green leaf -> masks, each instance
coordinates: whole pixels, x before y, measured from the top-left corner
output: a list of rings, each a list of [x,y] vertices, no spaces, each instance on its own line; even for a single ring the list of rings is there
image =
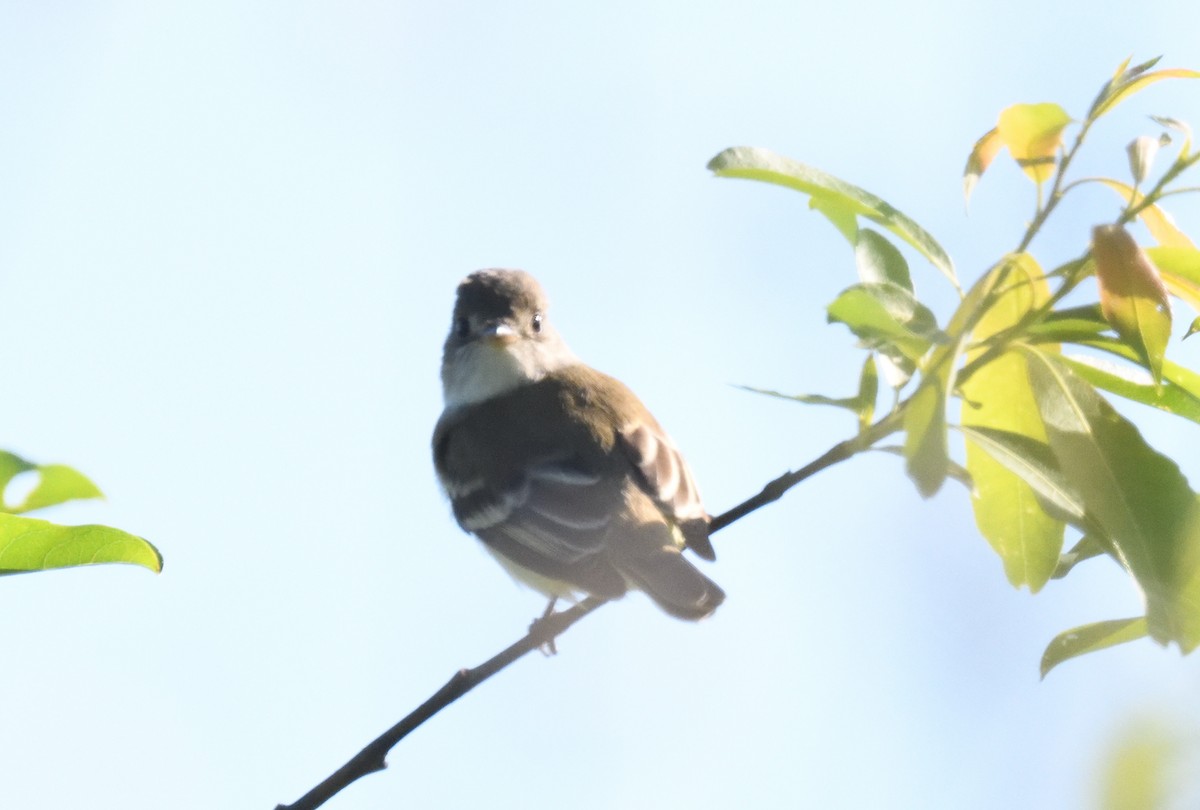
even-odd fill
[[[812,195],[809,201],[809,208],[823,214],[846,239],[852,246],[856,244],[859,230],[856,209],[844,203],[841,199],[827,195]]]
[[[1096,227],[1093,231],[1092,253],[1095,260],[1097,279],[1099,283],[1101,308],[1105,318],[1125,341],[1141,355],[1154,378],[1156,384],[1161,382],[1163,361],[1171,330],[1170,302],[1165,284],[1152,262],[1122,226],[1109,225]]]
[[[977,527],[1003,561],[1007,578],[1016,588],[1026,584],[1033,593],[1041,589],[1053,573],[1062,548],[1064,524],[1040,506],[1038,493],[1026,475],[1045,486],[1043,496],[1054,500],[1062,491],[1046,480],[1047,470],[1034,470],[1043,459],[1028,458],[1029,444],[1045,447],[1046,434],[1029,381],[1026,358],[1021,352],[1009,349],[987,362],[961,383],[962,398],[969,404],[961,411],[964,430],[977,428],[966,448],[967,468],[975,484],[972,501]],[[1011,258],[972,334],[977,343],[1012,327],[1049,298],[1048,286],[1037,262],[1026,253]],[[1026,446],[1011,442],[1004,446],[1009,458],[997,458],[996,436],[1001,433],[1025,439]],[[968,363],[981,356],[988,350],[982,347],[967,352]],[[983,439],[990,434],[991,446]]]
[[[1108,546],[1092,534],[1084,534],[1070,551],[1062,554],[1052,577],[1054,579],[1062,579],[1079,563],[1108,553]]]
[[[968,440],[968,460],[972,446],[977,447],[1029,486],[1044,511],[1060,521],[1081,525],[1086,517],[1084,505],[1067,478],[1060,469],[1049,445],[1023,434],[984,426],[961,425],[959,429]],[[1061,547],[1061,532],[1058,545]]]
[[[1110,83],[1095,101],[1088,116],[1095,118],[1105,114],[1122,101],[1150,84],[1169,78],[1200,78],[1200,72],[1183,69],[1167,69],[1151,73],[1145,72],[1162,57],[1159,57],[1151,61],[1130,69]]]
[[[1100,306],[1095,304],[1051,312],[1042,322],[1028,326],[1026,336],[1034,342],[1042,343],[1077,342],[1098,338],[1111,331],[1111,327],[1102,315]]]
[[[1053,176],[1057,153],[1062,143],[1062,133],[1072,120],[1063,108],[1053,103],[1014,104],[1001,112],[997,126],[998,138],[1009,150],[1014,159],[1029,177],[1039,184]]]
[[[1047,647],[1042,658],[1040,670],[1042,679],[1055,667],[1065,661],[1078,656],[1142,638],[1147,635],[1146,619],[1141,617],[1125,619],[1105,621],[1078,627],[1060,634],[1053,639]]]
[[[973,191],[979,180],[1004,145],[997,128],[993,128],[978,140],[970,153],[964,172],[964,201],[968,202]]]
[[[1158,124],[1166,128],[1172,129],[1184,135],[1184,140],[1180,147],[1179,160],[1185,160],[1189,157],[1193,136],[1191,127],[1185,122],[1173,118],[1162,116],[1149,116]]]
[[[838,398],[814,394],[786,394],[773,390],[741,385],[733,386],[745,391],[805,404],[821,405],[842,408],[854,412],[858,417],[860,429],[864,429],[872,423],[878,391],[878,379],[873,355],[868,355],[861,371],[858,394],[853,397]]]
[[[855,245],[855,258],[860,280],[865,283],[891,282],[911,292],[914,288],[907,263],[900,251],[889,241],[876,231],[865,228],[859,230]]]
[[[761,148],[749,147],[733,147],[718,154],[707,165],[717,176],[751,179],[787,187],[822,199],[817,209],[824,211],[836,202],[836,211],[850,211],[878,223],[919,251],[958,288],[954,267],[949,257],[937,241],[914,221],[877,196],[822,171]]]
[[[922,357],[934,343],[944,341],[945,337],[938,329],[933,313],[904,288],[889,282],[868,284],[857,284],[846,289],[827,308],[827,321],[843,323],[870,348],[893,349],[910,360],[916,361]]]
[[[859,422],[860,431],[869,427],[874,418],[875,407],[878,396],[878,373],[874,355],[869,355],[866,359],[861,370],[856,406]]]
[[[1191,324],[1183,337],[1185,339],[1196,333],[1198,331],[1200,331],[1200,317],[1196,317]]]
[[[129,563],[143,566],[155,572],[161,571],[162,559],[156,548],[144,539],[113,528],[98,525],[64,526],[37,519],[0,514],[0,572],[8,573],[33,571],[102,563]]]
[[[929,498],[939,490],[947,475],[948,458],[947,427],[945,414],[947,392],[944,376],[931,376],[923,380],[921,385],[908,402],[904,415],[906,471],[923,497]]]
[[[1170,360],[1164,360],[1162,368],[1164,392],[1155,392],[1154,397],[1122,384],[1119,380],[1113,382],[1113,387],[1100,386],[1124,396],[1128,392],[1131,399],[1173,413],[1187,416],[1192,406],[1177,399],[1180,394],[1194,400],[1200,400],[1200,375],[1193,371]],[[1136,363],[1144,365],[1144,359],[1133,349],[1119,340],[1108,336],[1100,336],[1093,339],[1082,339],[1074,341],[1080,346],[1097,349]],[[1092,377],[1089,381],[1096,385],[1095,379],[1104,381],[1097,363],[1075,356],[1072,361],[1089,363],[1098,370],[1090,373]],[[1136,382],[1143,385],[1150,381],[1135,378],[1130,370],[1123,370],[1115,376],[1124,376],[1127,382]]]
[[[1139,403],[1200,423],[1200,390],[1194,393],[1172,381],[1170,372],[1166,374],[1160,384],[1155,386],[1152,378],[1143,372],[1139,375],[1138,370],[1105,362],[1101,359],[1082,355],[1063,356],[1063,361],[1081,378],[1102,389]]]
[[[17,514],[73,500],[104,497],[101,492],[88,478],[71,467],[56,464],[44,465],[35,464],[9,452],[0,451],[0,511]],[[8,504],[3,499],[4,491],[14,477],[23,473],[37,475],[38,482],[20,503]]]
[[[1176,226],[1172,217],[1156,203],[1144,208],[1138,213],[1138,217],[1159,245],[1164,247],[1195,248],[1194,244],[1188,236]],[[1140,192],[1128,185],[1110,178],[1098,178],[1097,181],[1113,190],[1124,199],[1128,206],[1139,205],[1145,197]]]
[[[857,404],[857,398],[837,398],[813,394],[787,394],[774,390],[742,385],[735,385],[734,387],[746,391],[775,398],[783,399],[804,404],[808,404],[832,406],[855,411]]]
[[[1200,250],[1193,247],[1159,247],[1149,248],[1145,251],[1150,258],[1170,292],[1196,309],[1200,309]]]
[[[1135,426],[1115,411],[1090,385],[1050,356],[1030,347],[1026,352],[1033,389],[1059,468],[1065,473],[1085,505],[1089,517],[1113,545],[1114,554],[1134,576],[1146,597],[1149,633],[1162,644],[1175,640],[1186,653],[1200,643],[1200,513],[1195,495],[1176,464],[1147,445]]]

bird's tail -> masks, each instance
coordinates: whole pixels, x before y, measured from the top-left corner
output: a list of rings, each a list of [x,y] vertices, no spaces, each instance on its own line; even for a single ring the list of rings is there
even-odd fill
[[[617,564],[623,574],[637,587],[648,595],[666,612],[675,617],[688,620],[699,620],[712,614],[725,598],[723,590],[681,555],[678,549],[672,545],[655,549],[653,553],[639,554],[634,560],[624,559]]]

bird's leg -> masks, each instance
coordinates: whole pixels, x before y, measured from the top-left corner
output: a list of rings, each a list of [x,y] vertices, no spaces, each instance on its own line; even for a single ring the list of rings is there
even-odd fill
[[[529,632],[533,633],[537,632],[542,624],[554,613],[554,609],[557,602],[557,597],[551,597],[549,602],[543,614],[532,622],[529,628]],[[553,637],[538,647],[547,656],[558,654],[557,653],[556,645]]]

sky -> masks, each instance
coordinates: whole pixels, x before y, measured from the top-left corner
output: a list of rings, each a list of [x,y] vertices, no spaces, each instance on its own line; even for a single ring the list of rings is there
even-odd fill
[[[478,267],[522,267],[540,278],[554,303],[549,315],[580,357],[630,384],[684,449],[712,513],[720,513],[855,430],[847,414],[754,396],[736,385],[838,396],[852,391],[862,357],[844,327],[825,325],[824,306],[856,279],[846,243],[792,191],[710,176],[705,162],[728,145],[763,145],[868,188],[920,222],[944,244],[968,283],[1017,242],[1033,207],[1032,185],[999,160],[964,211],[960,179],[967,152],[1009,103],[1055,101],[1077,116],[1125,56],[1197,69],[1195,4],[931,3],[647,2],[643,3],[0,2],[0,352],[0,448],[83,470],[108,496],[41,513],[56,522],[112,524],[152,540],[165,556],[163,573],[115,565],[3,578],[6,661],[0,672],[0,794],[9,808],[268,808],[295,800],[464,667],[478,664],[519,637],[545,602],[512,581],[454,521],[434,479],[427,443],[441,407],[438,368],[456,282]],[[1037,661],[1052,636],[1077,624],[1139,614],[1140,597],[1113,564],[1097,559],[1035,596],[1010,588],[956,484],[922,501],[892,455],[869,454],[829,470],[716,536],[718,562],[704,568],[729,594],[714,617],[694,625],[667,618],[638,593],[596,612],[558,641],[558,656],[529,655],[430,721],[327,807],[659,807],[1096,808],[1105,758],[1128,727],[1161,721],[1195,744],[1200,663],[1144,641],[1067,663],[1040,682]],[[1124,104],[1097,129],[1079,170],[1125,175],[1124,143],[1151,130],[1151,112],[1200,123],[1200,86],[1167,81]],[[1118,213],[1102,189],[1071,201],[1033,250],[1046,266],[1079,254],[1093,225]],[[1200,431],[1129,408],[1149,438],[1200,483]],[[918,292],[944,312],[955,298],[938,273],[909,252]],[[1183,229],[1200,234],[1200,205],[1186,197],[1171,208]],[[1173,356],[1195,367],[1200,349],[1184,343]]]

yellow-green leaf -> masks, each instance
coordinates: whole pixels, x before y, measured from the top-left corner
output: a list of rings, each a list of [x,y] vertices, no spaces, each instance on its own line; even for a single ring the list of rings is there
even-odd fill
[[[1141,210],[1138,216],[1152,236],[1161,246],[1168,247],[1195,248],[1194,242],[1176,226],[1171,216],[1156,203]],[[1137,205],[1142,201],[1143,195],[1131,186],[1109,178],[1098,178],[1100,182],[1112,189],[1124,199],[1128,205]]]
[[[979,180],[1004,145],[1003,141],[997,128],[993,128],[976,142],[968,158],[964,173],[964,201],[968,202],[973,191]]]
[[[904,416],[906,469],[922,496],[928,498],[939,490],[947,475],[948,466],[947,425],[945,416],[946,402],[946,386],[944,374],[923,378],[921,385],[909,401]]]
[[[1148,85],[1167,78],[1200,78],[1200,72],[1186,69],[1166,69],[1150,73],[1144,72],[1136,72],[1136,68],[1113,83],[1107,93],[1103,94],[1093,109],[1092,116],[1097,117],[1106,113],[1129,96],[1143,89]]]
[[[1063,108],[1053,103],[1012,105],[1001,112],[997,127],[999,139],[1009,150],[1013,157],[1029,177],[1039,184],[1053,176],[1057,153],[1062,142],[1062,133],[1072,120]]]
[[[1095,261],[1097,279],[1099,283],[1101,308],[1105,318],[1123,339],[1143,357],[1156,383],[1161,381],[1163,359],[1171,330],[1171,311],[1167,289],[1154,264],[1123,227],[1115,225],[1097,226],[1093,231],[1092,254]]]
[[[1146,598],[1148,631],[1160,644],[1175,640],[1186,653],[1200,644],[1200,503],[1176,463],[1149,446],[1134,425],[1118,413],[1091,386],[1056,359],[1033,348],[1026,348],[1030,379],[1052,450],[1062,470],[1086,507],[1088,519],[1112,545],[1114,555],[1132,573]]]
[[[879,233],[869,228],[862,228],[857,233],[855,241],[855,260],[860,280],[865,283],[891,282],[904,288],[910,292],[914,289],[907,263],[900,251],[889,241]]]
[[[61,464],[38,465],[12,453],[0,450],[0,511],[16,514],[50,506],[71,500],[99,498],[104,496],[91,480],[73,468]],[[4,498],[5,491],[11,481],[19,475],[36,476],[36,483],[18,503],[7,503]]]
[[[1167,412],[1200,423],[1200,397],[1186,388],[1175,383],[1165,364],[1163,378],[1157,385],[1145,371],[1137,367],[1121,366],[1091,356],[1074,355],[1062,357],[1063,361],[1079,376],[1098,387],[1123,397]],[[1188,372],[1181,367],[1177,368],[1182,372]]]
[[[853,285],[842,292],[827,308],[827,317],[830,322],[845,323],[869,348],[894,351],[914,362],[923,356],[932,344],[946,339],[938,329],[933,313],[916,299],[908,290],[889,282]]]
[[[824,213],[831,209],[840,213],[834,223],[850,238],[844,218],[848,211],[876,222],[908,243],[922,254],[958,288],[957,279],[952,261],[938,242],[914,221],[879,197],[829,174],[763,148],[751,147],[733,147],[723,151],[710,160],[708,167],[716,176],[751,179],[774,184],[800,191],[820,200],[813,206]]]
[[[1198,331],[1200,331],[1200,317],[1196,317],[1190,325],[1187,331],[1183,337],[1185,339],[1196,333]]]
[[[1062,547],[1065,524],[1047,514],[1029,483],[1000,461],[972,434],[967,432],[966,461],[975,486],[971,498],[978,529],[1001,558],[1009,581],[1015,586],[1027,585],[1036,593],[1054,573]],[[1005,431],[1044,444],[1047,436],[1029,381],[1026,357],[1020,352],[1012,349],[987,362],[961,384],[963,400],[962,419],[963,427]],[[1040,267],[1030,255],[1013,256],[1002,288],[995,291],[990,305],[974,327],[973,340],[978,342],[1017,324],[1027,313],[1047,300],[1050,292]],[[985,353],[982,347],[967,353],[967,363]]]
[[[1055,667],[1065,661],[1078,656],[1142,638],[1147,635],[1146,619],[1142,617],[1105,621],[1082,626],[1061,633],[1050,642],[1043,654],[1040,670],[1043,678]]]
[[[1145,249],[1171,294],[1185,301],[1195,309],[1200,309],[1200,251],[1194,247],[1160,247]]]
[[[129,563],[143,566],[155,572],[161,571],[162,559],[156,548],[144,539],[110,527],[94,525],[76,526],[64,526],[37,519],[0,513],[0,572],[8,573],[33,571],[103,563]]]

